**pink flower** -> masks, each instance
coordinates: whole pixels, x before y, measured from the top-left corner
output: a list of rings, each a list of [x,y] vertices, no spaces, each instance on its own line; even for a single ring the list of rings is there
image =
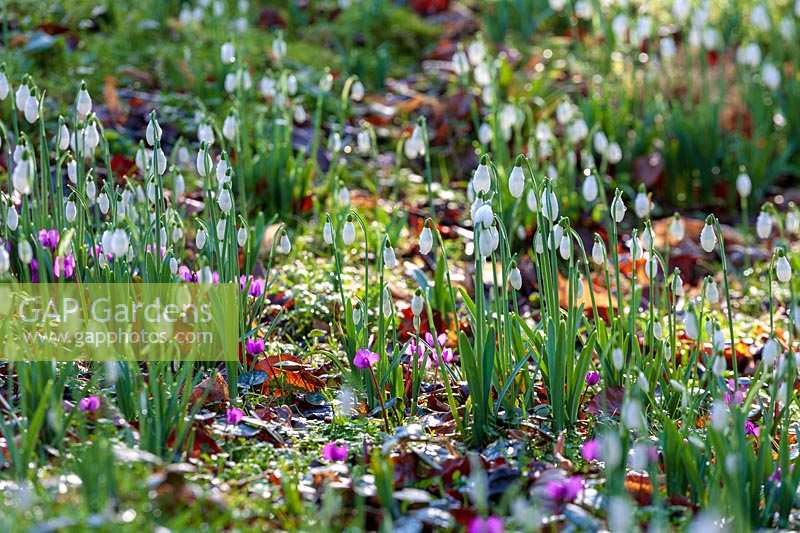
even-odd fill
[[[57,256],[54,265],[54,273],[57,278],[69,279],[73,276],[76,264],[74,256],[70,254],[66,256]]]
[[[371,367],[378,362],[379,358],[378,354],[373,352],[366,348],[361,348],[356,354],[353,360],[353,363],[356,368],[362,369],[366,369]]]
[[[405,351],[405,354],[411,356],[415,354],[421,362],[423,356],[425,352],[425,346],[423,342],[418,343],[412,338],[409,342]]]
[[[471,533],[503,533],[504,527],[502,518],[497,516],[490,516],[485,518],[480,516],[475,516],[470,522],[466,532]]]
[[[247,339],[246,344],[246,350],[249,355],[257,355],[263,353],[265,350],[265,344],[263,339],[257,337],[255,338]]]
[[[54,229],[47,230],[45,229],[41,229],[38,236],[40,242],[43,247],[55,251],[58,245],[59,239],[59,234],[58,230]]]
[[[429,332],[425,332],[425,342],[429,347],[434,348],[434,342],[432,334]],[[436,342],[437,341],[438,346],[443,347],[447,340],[447,335],[444,333],[442,333],[437,336]]]
[[[562,504],[574,501],[583,488],[583,479],[579,476],[572,476],[572,477],[549,481],[546,486],[546,492],[547,496],[553,503]]]
[[[237,425],[241,422],[244,417],[244,413],[241,409],[233,407],[235,408],[229,408],[226,412],[226,423],[230,425]]]
[[[587,461],[591,461],[596,460],[600,458],[600,443],[598,439],[593,439],[584,443],[581,448],[581,454],[583,458]]]
[[[91,395],[93,396],[87,396],[83,398],[79,401],[79,409],[84,412],[93,413],[97,411],[100,407],[101,403],[100,398],[97,396]]]
[[[757,438],[760,436],[760,429],[758,425],[749,420],[745,420],[744,427],[745,435],[751,435]]]
[[[588,386],[593,386],[600,382],[600,374],[596,371],[588,371],[585,376],[585,381]]]
[[[334,461],[346,461],[348,454],[348,448],[346,444],[338,445],[334,442],[329,442],[322,447],[322,456],[325,460],[333,462]]]

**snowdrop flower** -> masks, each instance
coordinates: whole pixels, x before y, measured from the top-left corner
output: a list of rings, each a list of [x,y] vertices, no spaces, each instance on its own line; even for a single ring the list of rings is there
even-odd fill
[[[599,193],[599,189],[597,179],[594,174],[590,174],[590,175],[586,177],[582,185],[582,195],[584,199],[587,203],[590,203],[597,199]]]
[[[599,238],[595,238],[591,254],[593,262],[598,266],[602,265],[605,261],[605,254],[602,242]]]
[[[94,204],[96,197],[96,185],[92,180],[87,180],[85,187],[86,196],[89,201],[90,206]]]
[[[633,261],[638,261],[642,258],[643,254],[643,249],[640,240],[637,235],[637,231],[635,229],[632,237],[627,244],[631,254]]]
[[[205,144],[201,144],[201,146],[198,152],[196,160],[196,169],[198,174],[202,177],[206,177],[209,171],[213,168],[213,164],[212,159]]]
[[[108,196],[105,192],[101,192],[97,199],[98,206],[102,214],[105,215],[108,213],[110,206],[110,201]]]
[[[418,122],[414,128],[411,136],[404,144],[404,150],[405,156],[409,159],[415,159],[425,155],[425,150],[424,135],[421,126]]]
[[[762,71],[761,76],[764,83],[768,88],[774,91],[780,87],[781,81],[781,74],[778,68],[773,63],[765,62],[762,67]]]
[[[353,101],[359,102],[364,99],[365,93],[365,89],[363,84],[360,80],[356,80],[352,85],[350,95]]]
[[[771,336],[767,341],[764,346],[761,354],[762,360],[765,366],[770,367],[774,364],[781,350],[780,346],[776,340]]]
[[[612,363],[615,369],[619,371],[623,367],[625,360],[623,351],[617,346],[612,352]]]
[[[159,175],[163,175],[166,171],[167,160],[165,155],[162,149],[158,148],[156,151],[156,169]]]
[[[195,237],[195,245],[198,251],[203,250],[206,243],[207,238],[207,234],[206,230],[201,228],[197,230]]]
[[[617,192],[611,206],[612,215],[616,223],[621,223],[624,218],[627,209],[621,197],[621,192]]]
[[[69,128],[63,123],[59,126],[59,131],[57,139],[57,143],[59,150],[64,151],[69,148],[70,138]]]
[[[360,130],[357,136],[357,149],[360,154],[365,155],[369,154],[371,147],[371,140],[369,131],[365,130]]]
[[[584,20],[591,20],[593,12],[591,2],[588,0],[577,0],[574,5],[575,13],[578,18]]]
[[[542,254],[544,250],[542,234],[538,231],[537,231],[534,237],[534,249],[537,254]]]
[[[668,36],[660,39],[659,44],[660,53],[662,57],[666,60],[671,60],[675,56],[677,52],[677,48],[675,42],[673,38]]]
[[[473,187],[477,193],[486,193],[490,190],[491,184],[491,178],[489,169],[487,164],[481,162],[475,170],[473,178]]]
[[[552,222],[558,221],[559,208],[558,199],[554,192],[550,191],[548,195],[547,186],[542,193],[540,204],[542,205],[542,212],[543,216]]]
[[[572,144],[576,144],[580,142],[585,139],[588,134],[589,129],[587,124],[583,119],[579,119],[569,125],[566,129],[567,138]]]
[[[65,214],[67,221],[71,223],[74,222],[77,216],[77,207],[74,201],[68,200],[65,205]]]
[[[487,203],[482,205],[477,209],[474,220],[474,226],[481,225],[485,229],[489,228],[493,225],[494,221],[494,215],[490,204]]]
[[[260,80],[259,86],[259,90],[264,98],[272,98],[276,95],[277,91],[277,85],[275,80],[269,77],[265,77]]]
[[[493,131],[490,125],[484,122],[479,128],[478,133],[478,138],[480,143],[484,145],[488,145],[492,141],[493,135]]]
[[[355,240],[355,227],[352,221],[348,220],[344,225],[342,231],[342,239],[345,245],[350,246]]]
[[[786,231],[790,233],[797,233],[800,228],[800,217],[798,217],[798,213],[794,209],[790,209],[786,215],[785,221]]]
[[[32,124],[38,120],[39,116],[39,101],[34,91],[33,93],[30,94],[25,103],[24,110],[24,116],[27,122]]]
[[[719,289],[717,283],[713,279],[709,279],[706,285],[705,294],[705,298],[711,305],[715,305],[719,303],[720,295]]]
[[[560,103],[556,109],[556,118],[560,125],[565,125],[570,122],[573,118],[575,114],[575,108],[570,101],[565,100]]]
[[[176,198],[180,198],[184,194],[185,190],[185,182],[184,178],[182,174],[178,174],[175,178],[174,183],[174,190]]]
[[[84,146],[87,152],[92,153],[98,145],[100,138],[96,123],[93,119],[83,131],[83,140]]]
[[[679,242],[682,241],[685,235],[685,226],[680,215],[676,212],[671,222],[670,223],[668,231],[670,239],[675,242]]]
[[[19,221],[19,216],[16,210],[12,204],[8,208],[6,216],[6,224],[9,230],[16,231]]]
[[[277,62],[281,62],[286,55],[287,51],[287,47],[286,43],[283,38],[282,34],[278,34],[276,38],[273,40],[271,48],[273,57]]]
[[[221,56],[221,60],[223,64],[231,64],[236,61],[234,44],[227,42],[222,44],[220,52]]]
[[[559,252],[561,256],[564,260],[568,260],[571,255],[571,241],[570,237],[565,233],[561,238],[559,245]]]
[[[223,213],[227,215],[231,211],[232,207],[232,198],[229,189],[223,189],[220,193],[217,199],[218,206]]]
[[[740,197],[745,198],[750,196],[752,189],[752,185],[750,177],[747,173],[742,172],[738,176],[736,182],[736,189]]]
[[[737,62],[754,68],[761,64],[762,54],[759,45],[755,43],[750,43],[738,48],[736,55]]]
[[[331,245],[333,242],[333,234],[332,225],[330,221],[326,221],[323,227],[323,240],[327,245]]]
[[[216,172],[215,170],[217,181],[221,184],[227,183],[228,179],[227,173],[229,168],[227,161],[225,157],[221,157],[218,161],[216,167]]]
[[[81,82],[81,86],[76,99],[76,109],[79,120],[84,120],[88,116],[92,109],[92,100],[86,88],[85,82]]]
[[[216,233],[218,241],[224,241],[225,237],[225,233],[227,228],[226,218],[220,218],[216,225]],[[222,247],[222,242],[219,242],[220,250]]]
[[[431,229],[425,225],[420,235],[419,246],[419,250],[420,254],[425,255],[431,252],[433,244],[433,237]]]
[[[791,279],[792,271],[791,266],[785,254],[781,251],[778,258],[775,266],[776,276],[778,280],[782,283],[787,283]]]
[[[769,14],[766,8],[763,4],[759,4],[753,7],[751,14],[750,19],[753,25],[758,29],[765,32],[769,30],[771,25]]]
[[[162,130],[157,120],[153,116],[148,122],[145,136],[147,144],[152,147],[155,146],[157,140],[160,140],[162,136]]]
[[[234,143],[237,131],[238,124],[235,114],[228,114],[223,123],[222,135],[229,141]]]
[[[394,269],[397,265],[397,261],[394,249],[388,244],[383,251],[383,260],[385,268]]]
[[[690,306],[684,315],[684,326],[686,333],[689,338],[693,340],[697,340],[699,336],[699,327],[696,315],[695,315],[693,306]]]
[[[30,88],[27,83],[22,83],[18,88],[15,94],[15,103],[18,110],[24,111],[25,106],[28,99],[31,93]]]
[[[411,303],[411,310],[415,317],[419,317],[423,310],[424,303],[423,299],[421,295],[421,291],[417,290],[412,298]]]
[[[634,202],[634,209],[636,214],[640,219],[644,219],[648,217],[650,213],[651,207],[651,203],[647,193],[642,190],[640,190],[636,196]]]
[[[763,239],[767,239],[770,235],[772,231],[773,220],[771,215],[765,210],[762,210],[759,214],[756,221],[756,231],[759,238]]]
[[[0,102],[6,99],[10,91],[10,85],[7,78],[4,67],[0,67]]]
[[[717,244],[717,237],[714,230],[711,225],[707,220],[700,234],[700,243],[703,250],[707,252],[712,252]]]
[[[645,270],[645,275],[648,279],[653,280],[658,276],[659,268],[659,263],[657,257],[654,255],[650,256],[646,263]]]
[[[283,233],[278,243],[277,250],[280,254],[287,255],[291,252],[291,243],[287,234]]]
[[[26,239],[20,241],[18,245],[18,254],[21,262],[27,265],[31,263],[33,259],[33,250],[31,244]]]
[[[203,143],[210,146],[215,142],[215,137],[213,129],[211,125],[204,122],[199,125],[197,135],[198,139],[202,146]]]
[[[522,282],[521,273],[518,267],[514,264],[508,275],[508,280],[513,289],[517,291],[521,290]]]
[[[349,206],[351,201],[350,193],[347,187],[343,186],[339,188],[337,196],[339,204],[342,206]]]
[[[27,158],[27,152],[22,160],[15,166],[12,175],[12,181],[14,189],[21,195],[27,195],[31,193],[30,181],[31,167],[32,163]]]
[[[326,70],[326,71],[319,81],[319,87],[322,92],[326,93],[331,91],[333,82],[333,76]]]
[[[129,244],[129,239],[127,233],[121,229],[116,229],[111,236],[110,246],[112,254],[116,257],[121,257],[125,255],[128,250]]]
[[[538,203],[536,191],[534,189],[530,189],[526,197],[526,202],[528,209],[534,212],[538,212]]]
[[[171,234],[172,242],[176,243],[180,241],[183,237],[183,231],[181,227],[179,226],[175,226],[172,231],[172,236]]]
[[[494,248],[494,238],[492,234],[492,230],[496,231],[493,226],[480,232],[479,241],[479,252],[482,257],[488,257],[493,252]]]
[[[239,247],[244,247],[246,243],[248,235],[248,233],[247,229],[248,228],[242,227],[238,229],[237,234],[237,243]]]
[[[0,246],[0,274],[5,274],[10,268],[10,258],[8,253],[4,246]]]
[[[593,137],[593,146],[596,152],[600,154],[605,154],[607,150],[609,142],[607,136],[602,130],[598,130]]]
[[[515,164],[509,177],[508,184],[509,190],[512,196],[517,199],[521,198],[524,191],[525,182],[523,168]]]

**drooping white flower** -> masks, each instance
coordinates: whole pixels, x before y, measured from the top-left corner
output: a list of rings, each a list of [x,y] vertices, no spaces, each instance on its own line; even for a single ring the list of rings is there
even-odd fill
[[[521,198],[524,191],[525,182],[523,170],[521,166],[514,166],[508,180],[509,191],[514,198]]]
[[[561,256],[564,260],[568,260],[571,257],[572,245],[570,237],[566,234],[564,234],[561,239],[559,245],[559,252]]]
[[[762,210],[759,214],[756,221],[756,231],[759,238],[763,239],[767,239],[770,235],[772,231],[773,221],[772,217],[766,210]]]
[[[348,187],[341,186],[338,190],[337,196],[338,202],[341,206],[349,206],[351,201],[350,193]]]
[[[414,316],[419,317],[423,310],[424,305],[424,301],[419,291],[417,291],[412,298],[411,303],[411,309]]]
[[[763,63],[761,77],[766,87],[774,91],[780,87],[781,81],[781,72],[774,64],[767,62]]]
[[[217,180],[220,185],[225,184],[228,180],[227,172],[229,167],[226,159],[223,157],[218,160],[215,171]]]
[[[713,280],[709,280],[706,286],[705,294],[705,298],[710,304],[714,305],[719,303],[720,295],[719,289],[717,283]]]
[[[776,276],[779,282],[786,283],[791,279],[792,271],[790,263],[785,255],[781,255],[778,259],[776,263],[775,268]]]
[[[127,253],[129,245],[129,239],[127,233],[121,229],[117,229],[112,233],[110,245],[111,251],[115,257],[122,257]]]
[[[333,232],[331,223],[327,220],[323,227],[323,240],[327,245],[331,245],[333,242]]]
[[[752,189],[752,183],[750,177],[747,173],[740,173],[737,178],[736,183],[736,188],[738,193],[740,197],[745,198],[750,196]]]
[[[277,62],[281,62],[286,55],[287,51],[287,45],[281,34],[279,35],[273,40],[271,48],[273,56]]]
[[[800,228],[800,217],[798,217],[798,213],[793,209],[787,212],[785,220],[786,231],[790,233],[797,233]]]
[[[526,203],[528,208],[533,212],[538,212],[538,201],[536,192],[534,189],[530,189],[526,197]]]
[[[423,229],[420,235],[419,246],[419,250],[420,254],[425,255],[431,252],[433,244],[433,237],[432,232],[430,228],[426,226]]]
[[[408,159],[415,159],[424,156],[426,151],[423,132],[420,124],[416,124],[409,139],[404,144],[404,153]]]
[[[615,369],[619,371],[623,367],[625,360],[623,351],[617,346],[612,352],[612,363]]]
[[[33,259],[33,251],[32,247],[30,243],[27,239],[22,239],[18,244],[18,254],[21,262],[27,265],[31,263]]]
[[[155,118],[150,119],[146,128],[145,136],[147,144],[152,147],[155,146],[156,140],[160,140],[162,136],[162,130],[158,122]]]
[[[195,237],[195,245],[198,251],[203,250],[207,240],[207,233],[205,229],[201,228],[197,230]]]
[[[355,227],[352,221],[348,221],[343,225],[342,235],[342,239],[345,245],[350,246],[355,240]]]
[[[510,271],[508,275],[509,283],[514,290],[520,290],[522,285],[522,280],[521,273],[518,267],[514,266]]]
[[[356,102],[360,102],[364,98],[365,94],[365,88],[363,84],[360,80],[356,80],[352,85],[350,95],[351,99]]]
[[[18,213],[13,205],[9,205],[6,216],[6,224],[9,230],[16,231],[19,223],[19,217]]]
[[[765,32],[769,30],[771,26],[770,16],[766,8],[763,4],[756,4],[751,11],[750,19],[754,27]]]
[[[8,253],[4,246],[0,246],[0,274],[4,274],[8,272],[10,268],[10,258]]]
[[[480,205],[476,211],[473,222],[475,226],[481,225],[483,228],[487,229],[494,224],[494,214],[490,204],[486,203]]]
[[[4,70],[0,70],[0,102],[6,99],[10,91],[10,85],[7,78],[6,74]]]
[[[88,116],[92,109],[92,100],[84,84],[82,84],[81,88],[78,93],[76,100],[76,109],[79,120],[84,120]]]
[[[599,189],[597,179],[594,174],[590,174],[590,175],[586,177],[582,185],[582,195],[584,199],[587,203],[590,203],[597,199],[599,193]]]
[[[69,146],[70,139],[70,135],[69,130],[65,123],[60,125],[58,137],[57,141],[58,147],[61,151],[65,151]]]
[[[693,340],[697,340],[699,336],[699,327],[698,323],[697,318],[692,308],[690,308],[684,315],[683,321],[685,330],[688,337]]]
[[[669,235],[670,239],[674,242],[678,242],[682,241],[685,235],[685,226],[683,221],[681,217],[676,213],[669,225]]]
[[[98,206],[102,214],[105,215],[108,213],[110,206],[110,201],[108,196],[105,192],[101,192],[97,199]]]
[[[211,125],[204,122],[199,125],[197,135],[199,143],[204,143],[207,145],[212,145],[215,141],[215,137],[213,129]]]
[[[772,337],[770,337],[765,344],[762,351],[761,357],[763,362],[765,366],[770,367],[774,364],[781,350],[780,346],[776,340]]]
[[[77,207],[74,201],[68,200],[65,206],[65,212],[66,220],[71,223],[74,222],[77,216]]]
[[[622,159],[623,155],[622,150],[620,146],[617,142],[611,142],[608,147],[606,154],[607,159],[610,164],[615,164],[619,163]]]
[[[595,240],[592,249],[592,259],[595,264],[599,266],[603,264],[605,260],[605,256],[602,244],[600,240]]]
[[[232,198],[229,189],[222,189],[217,199],[218,205],[221,211],[227,215],[232,209]]]
[[[717,237],[712,226],[708,223],[706,223],[703,228],[700,235],[700,243],[703,250],[707,252],[712,252],[717,244]]]
[[[546,188],[542,193],[540,204],[542,207],[542,212],[543,216],[552,222],[558,221],[559,207],[558,200],[556,194],[550,190],[549,194]]]
[[[383,249],[383,260],[385,268],[394,269],[397,265],[397,261],[394,249],[388,245]]]
[[[28,99],[30,95],[30,88],[26,82],[20,85],[15,93],[15,102],[17,110],[24,111],[25,106]]]
[[[541,234],[538,230],[534,237],[534,249],[536,254],[541,254],[544,252],[544,248],[543,239]]]
[[[222,134],[228,141],[233,142],[235,141],[238,127],[238,122],[235,115],[230,114],[224,119],[223,125]]]
[[[291,243],[287,234],[284,232],[280,239],[277,247],[277,251],[282,254],[285,255],[289,254],[291,250]]]
[[[208,173],[213,167],[212,159],[207,149],[203,145],[198,152],[196,160],[196,168],[197,172],[201,177],[205,177]]]
[[[223,64],[233,64],[236,60],[235,52],[235,48],[233,44],[229,42],[225,42],[227,43],[223,43],[220,50],[221,60]]]
[[[636,214],[640,219],[644,219],[648,217],[650,213],[651,208],[651,204],[650,199],[646,193],[640,191],[636,196],[634,202],[634,209]]]
[[[185,182],[184,178],[182,174],[178,174],[175,178],[174,183],[174,190],[176,198],[180,198],[184,194],[185,190]]]
[[[476,192],[481,193],[486,193],[490,190],[491,184],[491,177],[489,169],[486,164],[480,163],[474,172],[473,181],[473,186]]]
[[[38,120],[39,116],[39,103],[38,99],[35,95],[31,94],[26,101],[24,108],[24,116],[27,122],[32,124]]]
[[[616,223],[621,223],[624,218],[627,209],[620,195],[616,195],[612,202],[611,209],[613,217]]]

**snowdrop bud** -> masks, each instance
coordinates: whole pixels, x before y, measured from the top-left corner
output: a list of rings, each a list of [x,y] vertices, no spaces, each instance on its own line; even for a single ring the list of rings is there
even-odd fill
[[[418,289],[412,298],[411,303],[411,309],[414,316],[419,317],[423,310],[424,302],[420,291]]]
[[[420,254],[425,255],[431,252],[433,244],[433,237],[432,232],[430,228],[426,226],[423,229],[420,235],[419,246],[419,250]]]
[[[681,217],[676,212],[669,226],[669,237],[675,242],[679,242],[684,239],[685,231],[685,227]]]
[[[9,230],[14,231],[17,229],[19,221],[19,216],[14,206],[9,206],[7,211],[6,222],[7,226]]]
[[[206,244],[207,236],[207,232],[202,228],[197,231],[195,238],[195,244],[198,251],[202,250]]]
[[[595,264],[599,266],[603,265],[605,261],[605,256],[602,243],[599,239],[595,239],[592,250],[592,259]]]
[[[709,280],[706,285],[705,294],[705,298],[711,305],[715,305],[719,303],[720,295],[717,283],[713,280]]]
[[[617,371],[621,370],[624,364],[624,354],[620,347],[616,347],[612,352],[612,362],[614,367]]]
[[[210,155],[204,145],[202,145],[197,155],[196,164],[196,169],[198,173],[201,177],[205,177],[213,165]]]
[[[31,263],[33,259],[33,250],[31,244],[26,240],[21,240],[18,245],[18,254],[21,262],[27,265]]]
[[[798,217],[798,213],[793,209],[787,212],[785,222],[786,227],[786,231],[790,233],[797,233],[800,228],[800,217]]]
[[[583,183],[582,188],[582,195],[584,199],[587,203],[590,203],[597,199],[599,191],[596,175],[592,174],[587,176]]]
[[[84,129],[84,146],[87,151],[90,152],[92,151],[98,146],[100,138],[96,123],[93,121]]]
[[[175,257],[171,257],[169,261],[169,265],[170,271],[173,276],[177,274],[178,270],[178,262],[176,258]]]
[[[382,309],[384,316],[388,316],[392,314],[392,307],[391,296],[388,290],[388,288],[384,287],[383,292],[383,305]]]
[[[66,124],[61,124],[59,129],[58,140],[58,146],[61,151],[65,151],[69,146],[70,139],[70,135],[69,130]]]
[[[486,193],[490,190],[491,180],[489,169],[487,165],[481,162],[478,166],[474,174],[473,181],[473,186],[476,192],[481,193]]]
[[[651,208],[651,204],[650,200],[648,196],[644,191],[640,191],[635,198],[634,203],[634,209],[637,216],[641,219],[647,218],[649,216]]]
[[[18,110],[24,111],[25,106],[28,99],[30,95],[30,88],[26,83],[22,83],[18,88],[15,94],[15,103]]]
[[[31,94],[27,99],[25,103],[24,112],[24,116],[26,120],[31,124],[37,121],[39,117],[39,103],[38,99],[35,94]]]
[[[232,198],[229,189],[223,189],[220,193],[217,200],[218,205],[221,211],[227,215],[232,209]]]
[[[287,234],[285,232],[281,237],[281,238],[278,244],[277,251],[282,254],[285,255],[289,254],[291,250],[291,243]]]
[[[786,256],[781,254],[778,259],[775,266],[776,276],[778,280],[783,283],[787,283],[790,279],[792,274],[791,266]]]
[[[159,175],[163,175],[166,171],[167,161],[165,154],[161,148],[156,150],[156,168]]]
[[[542,212],[543,216],[552,222],[558,221],[559,207],[557,198],[554,192],[550,191],[548,196],[548,191],[545,189],[542,194],[541,199]]]
[[[129,244],[129,239],[127,233],[121,229],[116,229],[112,234],[110,243],[111,251],[115,257],[121,257],[125,255],[128,250]]]
[[[561,239],[559,245],[559,252],[561,256],[564,260],[568,260],[571,255],[571,241],[570,237],[566,234],[564,234]]]
[[[352,244],[355,240],[355,229],[354,225],[351,221],[347,221],[343,227],[342,233],[342,237],[344,244],[348,246]]]
[[[625,213],[627,209],[621,197],[621,194],[616,194],[611,206],[612,214],[615,222],[620,223],[624,219]]]
[[[92,100],[87,90],[84,82],[82,82],[81,87],[78,93],[76,101],[76,109],[79,119],[83,120],[88,116],[92,109]]]
[[[234,44],[227,42],[222,44],[220,52],[222,64],[231,64],[236,61]]]
[[[365,90],[364,86],[362,82],[357,79],[351,86],[350,96],[353,101],[359,102],[363,99],[365,94]]]
[[[741,173],[737,178],[736,183],[736,188],[739,195],[743,198],[749,197],[751,193],[752,189],[752,184],[749,175],[745,173]]]
[[[228,141],[233,142],[235,141],[237,131],[238,123],[235,115],[230,114],[224,119],[223,125],[222,134]]]
[[[388,245],[383,249],[383,260],[385,268],[394,269],[397,265],[397,261],[394,249]]]
[[[508,276],[509,282],[513,289],[517,291],[521,289],[522,283],[521,273],[518,267],[515,265],[510,271]]]
[[[8,253],[5,247],[0,247],[0,274],[5,274],[10,268],[10,258]]]
[[[153,116],[148,122],[146,129],[146,134],[145,136],[147,144],[152,147],[155,146],[157,140],[161,141],[160,140],[162,136],[162,130],[156,119]]]
[[[698,323],[697,318],[692,307],[690,307],[687,311],[684,316],[684,326],[686,333],[689,338],[693,340],[697,340],[699,336],[699,327]]]
[[[700,237],[700,244],[704,251],[709,252],[713,251],[717,243],[717,238],[713,228],[710,223],[706,222],[701,232]]]
[[[68,222],[72,223],[76,219],[77,213],[77,208],[75,202],[71,200],[66,202],[65,211],[66,218]]]
[[[528,193],[526,199],[526,203],[529,209],[533,212],[538,212],[538,201],[535,189],[534,191],[532,188]]]
[[[756,231],[759,238],[763,239],[767,239],[770,235],[772,231],[772,227],[773,223],[772,217],[766,210],[762,210],[759,214],[756,221]]]
[[[508,183],[509,191],[514,198],[521,198],[524,190],[525,183],[523,170],[521,166],[514,166],[509,178]]]
[[[331,222],[327,221],[326,222],[323,227],[323,240],[327,245],[331,245],[333,242],[333,232]]]
[[[781,351],[780,346],[774,338],[770,337],[765,344],[762,351],[761,357],[763,362],[765,366],[770,367],[774,364],[780,351]]]
[[[228,180],[227,172],[229,168],[226,159],[223,157],[218,160],[215,171],[217,180],[220,184],[225,184]]]
[[[543,239],[541,234],[538,230],[534,237],[534,249],[537,254],[542,254],[544,251]]]
[[[97,200],[98,205],[101,212],[104,216],[108,213],[110,206],[110,201],[108,196],[105,192],[101,192]]]
[[[241,227],[237,232],[237,242],[239,246],[240,247],[244,247],[245,244],[247,240],[248,234],[247,228],[243,227]]]

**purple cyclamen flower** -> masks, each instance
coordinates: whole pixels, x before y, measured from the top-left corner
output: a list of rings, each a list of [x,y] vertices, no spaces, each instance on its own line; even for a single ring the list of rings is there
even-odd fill
[[[94,413],[100,408],[101,402],[98,396],[91,395],[83,398],[79,401],[79,409],[84,412],[90,413]]]
[[[234,408],[229,408],[226,412],[226,423],[230,425],[237,425],[241,422],[244,417],[244,413],[241,409],[233,407]]]
[[[470,522],[466,532],[471,533],[503,533],[504,527],[502,518],[497,516],[490,516],[485,518],[480,516],[475,516]]]
[[[184,265],[180,265],[178,269],[178,275],[183,281],[188,282],[195,282],[197,281],[196,277],[192,271],[188,267]]]
[[[561,504],[568,503],[574,501],[583,488],[583,479],[579,476],[570,476],[572,477],[549,481],[546,486],[546,492],[548,499],[554,503]]]
[[[436,341],[439,347],[443,347],[447,340],[447,335],[444,333],[440,333],[437,337]],[[434,342],[432,334],[430,332],[426,332],[424,338],[425,336],[425,342],[430,348],[434,348]]]
[[[745,435],[751,435],[757,438],[760,436],[760,427],[751,421],[747,419],[744,424]]]
[[[322,456],[325,460],[333,462],[334,461],[346,461],[348,454],[348,448],[346,444],[338,445],[334,442],[329,442],[322,447]]]
[[[585,381],[588,386],[593,386],[600,382],[600,376],[599,372],[595,371],[588,371],[585,376]]]
[[[373,352],[366,348],[361,348],[356,354],[354,358],[353,363],[356,368],[362,369],[366,369],[371,367],[378,362],[379,358],[378,354]]]
[[[263,339],[257,337],[255,338],[247,339],[246,344],[246,350],[249,355],[259,355],[265,351],[265,343]]]
[[[59,239],[59,234],[58,230],[54,229],[46,230],[48,229],[40,229],[39,232],[39,240],[41,245],[45,248],[55,251],[58,245]]]
[[[73,276],[76,264],[74,256],[70,254],[66,256],[57,256],[54,265],[54,273],[57,278],[69,279]]]
[[[257,298],[261,296],[264,292],[265,284],[265,280],[260,278],[253,278],[248,291],[248,295],[252,297]]]
[[[587,461],[591,461],[600,459],[600,441],[597,439],[593,439],[584,443],[581,448],[581,454],[583,458]]]

